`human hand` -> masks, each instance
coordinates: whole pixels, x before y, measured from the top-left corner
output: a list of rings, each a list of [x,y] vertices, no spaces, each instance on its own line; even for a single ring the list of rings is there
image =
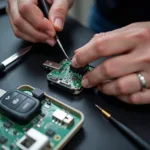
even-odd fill
[[[38,0],[7,0],[8,4],[7,11],[10,21],[14,34],[19,38],[35,43],[38,42],[45,42],[51,45],[52,46],[54,46],[56,42],[54,38],[56,31],[61,31],[63,28],[63,26],[65,19],[68,10],[71,5],[72,0],[47,0],[48,3],[52,5],[50,10],[49,13],[49,19],[45,18],[41,10],[39,9],[38,4]]]
[[[145,22],[141,23],[135,23],[119,29],[109,32],[95,35],[91,41],[81,48],[75,51],[75,55],[72,61],[72,65],[77,68],[85,65],[102,57],[115,55],[114,57],[107,60],[88,73],[83,77],[82,83],[85,88],[88,88],[96,86],[104,93],[109,95],[113,95],[126,102],[136,104],[143,104],[150,103],[150,44],[150,22]],[[137,73],[141,73],[144,77],[146,81],[147,85],[147,89],[145,91],[141,91],[141,84],[137,75]]]

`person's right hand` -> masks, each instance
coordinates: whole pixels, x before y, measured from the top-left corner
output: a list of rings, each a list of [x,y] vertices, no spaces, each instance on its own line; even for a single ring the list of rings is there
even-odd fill
[[[34,43],[39,42],[45,42],[52,46],[54,46],[56,41],[55,42],[54,36],[55,38],[56,31],[61,31],[63,28],[63,26],[68,10],[72,3],[72,0],[47,0],[48,3],[52,5],[50,10],[49,13],[49,19],[45,18],[42,12],[38,6],[38,0],[7,0],[8,4],[7,9],[6,9],[8,14],[13,31],[16,36],[17,37]]]

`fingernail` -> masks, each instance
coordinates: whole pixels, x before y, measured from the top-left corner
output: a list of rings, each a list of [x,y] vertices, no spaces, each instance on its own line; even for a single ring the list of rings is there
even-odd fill
[[[55,33],[53,31],[47,30],[46,33],[48,36],[53,37],[55,36]]]
[[[63,28],[63,23],[62,19],[58,18],[56,18],[54,24],[56,26],[61,29]]]
[[[100,34],[95,34],[94,37],[98,37],[99,35]]]
[[[56,41],[54,40],[48,40],[45,42],[53,47],[55,45]]]
[[[77,62],[76,57],[73,57],[72,61],[71,62],[73,67],[78,67],[78,66]]]
[[[86,78],[82,80],[82,83],[83,87],[88,88],[90,86],[89,82],[87,78]]]
[[[75,50],[74,53],[77,54],[78,50]]]

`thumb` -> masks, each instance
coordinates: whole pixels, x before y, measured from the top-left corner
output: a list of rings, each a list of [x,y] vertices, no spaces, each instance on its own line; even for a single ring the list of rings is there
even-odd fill
[[[67,16],[67,14],[70,4],[70,0],[54,0],[49,13],[49,17],[56,30],[57,31],[61,31],[63,29],[66,16]]]

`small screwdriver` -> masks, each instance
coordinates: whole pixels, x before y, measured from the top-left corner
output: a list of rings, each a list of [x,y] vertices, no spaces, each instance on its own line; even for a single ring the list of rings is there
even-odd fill
[[[49,10],[48,6],[45,0],[39,0],[39,5],[44,14],[45,17],[48,18]],[[64,54],[69,61],[71,61],[67,54],[66,53],[60,41],[58,36],[56,35],[55,37],[58,44]]]
[[[132,140],[137,144],[139,145],[142,150],[150,150],[150,146],[147,142],[142,139],[136,134],[120,122],[113,117],[110,115],[112,114],[110,114],[103,109],[97,105],[95,105],[104,116],[117,127],[128,137]]]

